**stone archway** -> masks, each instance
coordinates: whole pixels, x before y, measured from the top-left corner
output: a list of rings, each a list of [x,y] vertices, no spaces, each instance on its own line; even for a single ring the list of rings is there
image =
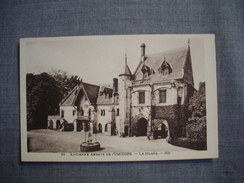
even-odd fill
[[[57,120],[56,123],[56,129],[61,129],[62,127],[60,120]]]
[[[157,139],[159,137],[168,139],[170,136],[170,132],[168,122],[165,120],[159,119],[154,121],[153,134],[154,139]]]
[[[136,136],[147,136],[147,130],[148,122],[145,118],[141,118],[137,121],[137,125]]]

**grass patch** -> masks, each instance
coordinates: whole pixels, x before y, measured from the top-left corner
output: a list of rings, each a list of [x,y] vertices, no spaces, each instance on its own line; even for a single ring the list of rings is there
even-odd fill
[[[192,149],[197,150],[207,150],[207,144],[205,140],[194,139],[186,138],[179,138],[171,140],[168,142],[173,145],[183,147]]]

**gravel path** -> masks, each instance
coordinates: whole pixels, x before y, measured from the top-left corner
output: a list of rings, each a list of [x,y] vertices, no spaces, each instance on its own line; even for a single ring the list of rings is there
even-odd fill
[[[85,132],[64,132],[45,129],[40,130],[32,130],[28,132],[29,146],[29,151],[34,152],[80,152],[80,144],[85,141]],[[131,137],[121,138],[117,136],[110,136],[103,134],[98,134],[93,136],[93,141],[97,141],[95,139],[101,144],[101,148],[100,152],[135,152],[158,151],[156,152],[163,151],[192,151],[192,150],[180,147],[174,146],[168,143],[167,143],[165,139],[149,140],[145,137]]]

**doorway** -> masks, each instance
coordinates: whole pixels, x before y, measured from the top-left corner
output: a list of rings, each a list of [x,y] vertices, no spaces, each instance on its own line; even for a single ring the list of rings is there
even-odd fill
[[[144,118],[142,118],[138,120],[137,125],[137,136],[146,136],[147,134],[147,120]]]
[[[100,122],[98,125],[98,133],[102,133],[102,126]]]

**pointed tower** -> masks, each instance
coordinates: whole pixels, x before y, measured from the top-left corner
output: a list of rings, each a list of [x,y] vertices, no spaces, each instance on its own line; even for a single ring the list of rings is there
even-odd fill
[[[190,38],[188,41],[188,46],[186,58],[184,66],[184,81],[189,84],[190,84],[194,87],[193,71],[192,66],[191,56],[190,45]]]
[[[122,136],[126,136],[129,134],[129,130],[130,112],[130,102],[131,98],[130,89],[131,84],[132,74],[127,63],[127,54],[125,54],[125,62],[124,67],[122,72],[119,76],[119,109],[120,113],[119,120],[120,125],[119,126],[119,135]]]

